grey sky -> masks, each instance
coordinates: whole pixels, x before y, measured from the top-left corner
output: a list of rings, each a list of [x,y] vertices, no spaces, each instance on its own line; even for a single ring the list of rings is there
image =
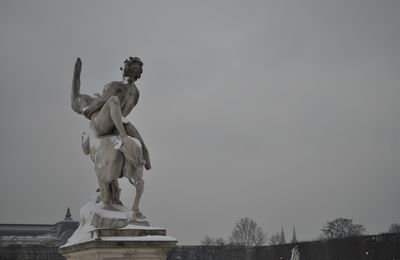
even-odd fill
[[[287,238],[291,237],[291,225],[296,225],[297,236],[301,241],[317,237],[323,224],[336,217],[347,217],[366,226],[369,233],[385,232],[391,223],[400,222],[400,117],[400,2],[396,0],[242,1],[0,1],[0,213],[0,223],[53,223],[61,219],[69,205],[75,219],[79,219],[79,209],[96,188],[96,180],[90,159],[83,154],[80,147],[80,136],[89,122],[71,111],[69,100],[73,64],[77,56],[83,59],[82,92],[93,93],[101,91],[105,83],[122,78],[119,68],[127,56],[138,56],[144,61],[144,73],[137,84],[141,92],[139,104],[129,118],[141,132],[148,145],[152,158],[153,169],[145,175],[146,187],[143,199],[142,210],[152,224],[164,227],[183,244],[197,244],[204,235],[228,237],[237,219],[245,216],[255,219],[269,234],[278,232],[284,224]],[[128,204],[134,190],[123,180],[123,199]]]

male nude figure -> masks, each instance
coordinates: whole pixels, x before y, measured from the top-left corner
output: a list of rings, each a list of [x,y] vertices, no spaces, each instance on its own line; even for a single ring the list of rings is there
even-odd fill
[[[145,162],[145,169],[151,170],[151,164],[147,148],[137,129],[129,122],[124,124],[122,119],[129,114],[137,104],[139,97],[139,92],[134,82],[140,78],[143,71],[143,63],[138,57],[130,58],[124,61],[123,76],[128,82],[118,81],[114,81],[106,85],[102,94],[96,97],[92,97],[84,94],[80,94],[80,76],[82,65],[80,58],[76,60],[73,78],[71,100],[71,104],[74,111],[83,115],[90,120],[90,124],[98,136],[115,134],[119,135],[123,146],[129,136],[135,138],[141,143],[143,155]]]

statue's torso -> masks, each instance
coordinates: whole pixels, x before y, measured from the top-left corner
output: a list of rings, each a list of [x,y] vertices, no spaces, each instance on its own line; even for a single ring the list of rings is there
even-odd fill
[[[136,105],[138,101],[139,97],[139,92],[137,88],[134,83],[128,84],[126,84],[122,82],[111,82],[111,83],[106,86],[106,87],[110,87],[114,89],[115,90],[115,94],[114,95],[118,96],[119,99],[121,103],[121,110],[124,117],[128,115]]]

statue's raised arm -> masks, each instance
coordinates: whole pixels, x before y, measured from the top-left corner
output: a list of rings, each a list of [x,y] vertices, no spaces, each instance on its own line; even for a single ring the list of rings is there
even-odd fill
[[[83,114],[86,108],[92,103],[93,99],[91,96],[84,94],[80,94],[80,77],[82,66],[82,62],[80,58],[77,58],[74,68],[72,83],[71,98],[71,106],[74,111],[79,114]]]

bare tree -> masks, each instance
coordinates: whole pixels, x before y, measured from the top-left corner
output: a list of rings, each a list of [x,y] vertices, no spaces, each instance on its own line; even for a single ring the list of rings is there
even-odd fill
[[[388,231],[390,233],[400,233],[400,224],[398,223],[393,223],[395,224],[391,224]]]
[[[230,238],[229,239],[231,244],[236,245],[240,245],[249,247],[252,246],[258,246],[263,245],[266,241],[267,236],[262,229],[255,221],[251,219],[246,217],[239,220],[235,225]]]
[[[207,235],[201,240],[201,245],[206,246],[208,246],[212,245],[213,241],[213,239]]]
[[[322,232],[323,238],[328,239],[344,238],[349,237],[363,235],[365,231],[365,227],[363,225],[357,224],[353,224],[353,223],[352,219],[340,218],[336,218],[335,220],[329,221],[325,224],[321,230]]]
[[[269,240],[269,245],[276,245],[280,244],[281,240],[281,236],[280,232],[278,232],[272,235],[271,236]]]
[[[206,235],[201,241],[201,245],[208,246],[222,246],[226,244],[224,239],[222,238],[213,238]]]
[[[222,238],[216,238],[214,244],[217,246],[224,246],[226,243],[224,239]]]

